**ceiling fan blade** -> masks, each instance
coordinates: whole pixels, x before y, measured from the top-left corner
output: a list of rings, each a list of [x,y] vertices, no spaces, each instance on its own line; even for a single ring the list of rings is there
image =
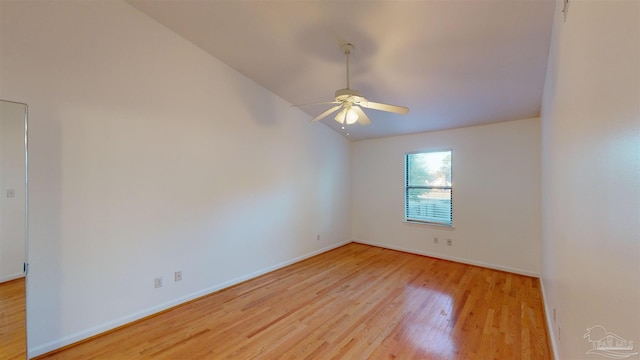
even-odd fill
[[[356,113],[358,116],[358,120],[357,120],[359,124],[365,126],[370,124],[371,122],[370,118],[369,118],[363,110],[358,106],[352,106],[352,108]]]
[[[410,110],[406,107],[399,106],[379,103],[368,101],[364,101],[359,104],[359,105],[365,108],[369,108],[371,109],[402,114],[407,114]]]
[[[333,107],[319,115],[315,118],[310,121],[313,122],[314,122],[319,120],[329,115],[339,109],[342,105],[343,104],[341,104],[334,107]]]
[[[330,101],[326,102],[319,102],[311,103],[299,104],[291,105],[291,107],[298,107],[314,105],[332,104],[338,104],[341,102],[333,101]]]

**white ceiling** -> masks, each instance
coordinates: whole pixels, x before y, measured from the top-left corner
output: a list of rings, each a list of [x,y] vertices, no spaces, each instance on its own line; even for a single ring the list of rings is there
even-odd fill
[[[372,122],[369,126],[349,126],[350,139],[355,140],[484,124],[539,116],[555,5],[553,0],[347,1],[297,1],[139,0],[126,0],[133,6],[292,104],[300,104],[333,100],[335,90],[346,87],[345,55],[340,50],[341,43],[350,42],[356,47],[351,56],[351,86],[371,101],[410,107],[408,116],[367,110]],[[303,108],[312,118],[321,113],[330,105],[316,105]],[[322,122],[347,136],[331,115]]]

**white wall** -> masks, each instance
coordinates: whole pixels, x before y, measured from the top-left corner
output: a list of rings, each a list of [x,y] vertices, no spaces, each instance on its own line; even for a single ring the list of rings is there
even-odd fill
[[[321,124],[308,124],[308,116],[124,3],[123,2],[1,2],[1,97],[23,101],[30,105],[30,181],[29,224],[28,339],[30,356],[39,354],[345,242],[350,240],[350,143]],[[165,287],[153,289],[156,276],[164,276]],[[175,270],[183,270],[182,282],[172,282]]]
[[[0,105],[0,282],[12,280],[23,276],[23,265],[25,258],[25,193],[26,189],[25,178],[24,131],[25,105],[2,101]],[[14,197],[8,197],[7,191],[11,189],[14,193]]]
[[[474,127],[361,141],[353,144],[352,211],[354,241],[361,242],[532,275],[540,274],[540,121],[536,118]],[[445,228],[404,222],[404,154],[411,151],[452,148],[453,218],[454,230]],[[445,239],[453,239],[453,246],[447,247]],[[439,244],[434,244],[433,237],[439,237]]]
[[[566,23],[558,5],[556,15],[543,102],[543,218],[542,277],[548,315],[556,308],[556,321],[551,320],[552,334],[560,359],[604,358],[600,355],[586,355],[592,346],[584,336],[587,328],[598,325],[634,343],[634,352],[640,351],[640,73],[640,1],[585,1],[571,0]]]

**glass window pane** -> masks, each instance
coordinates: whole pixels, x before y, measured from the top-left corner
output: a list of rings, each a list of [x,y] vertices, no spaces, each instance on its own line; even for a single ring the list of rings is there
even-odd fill
[[[420,153],[406,154],[405,215],[406,220],[430,222],[448,225],[452,225],[452,193],[451,164],[451,151],[437,151]]]
[[[407,154],[407,177],[408,185],[413,186],[451,186],[451,151],[444,151],[442,152],[433,152],[425,153]]]

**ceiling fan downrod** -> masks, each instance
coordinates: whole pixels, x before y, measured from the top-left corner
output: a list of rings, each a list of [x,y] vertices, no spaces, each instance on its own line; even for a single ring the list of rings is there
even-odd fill
[[[342,51],[345,53],[346,57],[346,85],[347,83],[346,89],[349,89],[350,87],[349,65],[349,56],[354,47],[351,43],[346,43],[341,46]]]

